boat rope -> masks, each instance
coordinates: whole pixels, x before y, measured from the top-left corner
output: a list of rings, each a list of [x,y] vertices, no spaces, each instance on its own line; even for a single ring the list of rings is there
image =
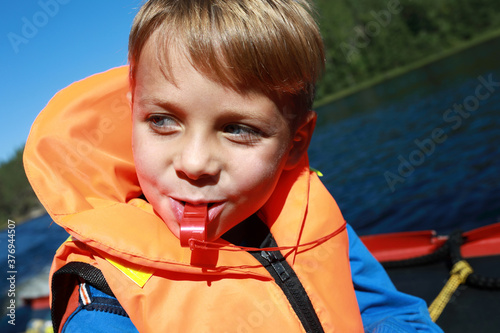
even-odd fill
[[[450,300],[452,296],[460,285],[465,283],[469,275],[473,273],[471,266],[464,260],[455,263],[450,273],[450,277],[441,291],[431,304],[428,309],[432,320],[435,322],[439,317]]]
[[[451,256],[452,248],[459,248],[463,242],[463,237],[460,231],[456,231],[450,234],[446,242],[434,252],[427,255],[401,260],[381,262],[385,269],[392,268],[400,268],[416,266],[430,264],[439,261],[445,260]]]
[[[459,230],[450,234],[446,242],[434,252],[430,254],[418,257],[395,261],[389,261],[380,263],[387,269],[396,268],[402,268],[429,264],[441,261],[449,261],[451,267],[458,262],[464,260],[459,249],[466,239]],[[475,272],[468,276],[465,284],[471,287],[475,287],[483,289],[492,289],[496,290],[500,289],[500,278],[481,275]]]
[[[402,268],[429,264],[441,261],[448,261],[451,268],[450,273],[450,277],[441,291],[429,307],[429,311],[434,322],[437,320],[454,293],[461,284],[482,289],[489,289],[500,290],[500,278],[496,277],[483,276],[474,271],[468,262],[462,257],[460,249],[462,245],[466,240],[461,231],[458,230],[450,234],[446,242],[434,252],[430,254],[418,257],[395,261],[381,262],[386,269],[395,268]]]

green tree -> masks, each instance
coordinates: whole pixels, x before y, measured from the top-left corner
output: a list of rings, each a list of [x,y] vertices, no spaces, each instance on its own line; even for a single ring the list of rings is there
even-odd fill
[[[0,225],[3,229],[7,223],[7,219],[19,220],[26,216],[33,210],[42,207],[30,185],[24,171],[22,158],[23,154],[23,148],[19,148],[13,157],[9,161],[5,162],[0,165]]]
[[[500,29],[500,1],[496,0],[363,0],[356,1],[343,0],[316,0],[318,20],[325,44],[327,64],[324,75],[317,88],[317,100],[324,97],[361,84],[388,71],[405,66],[458,46],[462,43],[480,36],[488,32]],[[391,8],[397,8],[385,22],[383,16]]]

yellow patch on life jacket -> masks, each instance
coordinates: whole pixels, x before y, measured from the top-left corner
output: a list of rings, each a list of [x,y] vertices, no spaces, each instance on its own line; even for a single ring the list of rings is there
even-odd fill
[[[125,266],[109,258],[104,258],[109,262],[128,277],[135,283],[142,288],[152,275],[153,275],[154,269],[148,268],[143,266],[128,264],[128,266]],[[71,235],[61,244],[60,248],[66,243],[72,241],[77,241],[77,239]]]
[[[106,258],[106,260],[114,266],[128,277],[135,283],[142,288],[153,274],[154,270],[150,268],[144,266],[134,265],[129,264],[125,266],[113,260]]]

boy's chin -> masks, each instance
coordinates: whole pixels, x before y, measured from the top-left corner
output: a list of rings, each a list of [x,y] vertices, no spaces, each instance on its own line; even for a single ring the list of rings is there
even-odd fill
[[[160,214],[159,218],[160,217],[173,235],[178,238],[180,237],[180,226],[178,222],[171,218],[163,218]]]

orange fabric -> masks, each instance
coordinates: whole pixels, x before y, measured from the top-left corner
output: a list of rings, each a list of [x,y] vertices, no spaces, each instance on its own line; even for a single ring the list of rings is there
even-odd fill
[[[269,332],[279,330],[285,332],[304,332],[300,322],[283,293],[266,270],[249,254],[243,251],[205,250],[181,248],[178,239],[173,235],[147,202],[137,198],[141,192],[135,173],[131,150],[131,118],[126,96],[128,89],[128,67],[120,67],[75,83],[57,94],[37,118],[32,128],[25,150],[24,162],[27,175],[36,193],[56,223],[62,226],[77,240],[67,242],[58,250],[52,266],[52,273],[71,260],[91,263],[102,271],[111,288],[140,332],[172,331],[177,332]],[[287,257],[306,290],[326,332],[363,332],[350,274],[347,233],[343,230],[344,220],[335,202],[314,173],[310,173],[306,156],[296,169],[284,172],[273,195],[259,213],[269,226],[278,244],[282,246],[313,243],[309,246],[299,247],[295,254]],[[106,257],[126,266],[146,266],[155,272],[142,288],[111,264]],[[338,231],[337,235],[324,242],[318,240]]]
[[[64,325],[64,324],[68,319],[74,312],[78,307],[79,305],[79,285],[75,285],[74,289],[69,299],[67,307],[65,312],[61,320],[61,326],[60,324],[61,330]]]

